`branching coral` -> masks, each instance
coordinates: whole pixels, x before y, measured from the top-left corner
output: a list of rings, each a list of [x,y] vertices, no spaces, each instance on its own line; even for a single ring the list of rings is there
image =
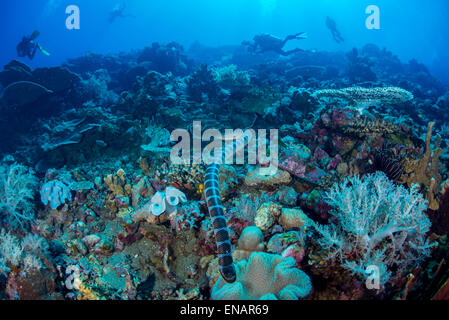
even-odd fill
[[[256,217],[257,211],[263,203],[267,202],[271,199],[267,194],[262,192],[260,195],[254,195],[242,193],[240,197],[232,199],[232,207],[230,210],[234,216],[237,216],[241,218],[245,221],[252,223],[254,223],[254,218]]]
[[[437,140],[432,149],[431,142],[432,130],[435,122],[428,123],[426,139],[426,149],[422,158],[418,160],[405,159],[404,168],[404,173],[401,178],[401,182],[406,183],[410,186],[415,183],[422,184],[425,188],[427,193],[426,198],[429,202],[429,208],[437,211],[439,206],[437,197],[442,179],[441,175],[439,173],[439,158],[443,151],[439,146],[440,140],[440,135],[437,136]]]
[[[307,274],[295,267],[295,259],[291,257],[285,258],[279,255],[260,252],[255,252],[250,255],[248,260],[239,261],[236,265],[237,280],[233,283],[226,283],[221,276],[213,287],[211,295],[214,300],[252,300],[256,299],[269,300],[291,300],[306,297],[310,292],[312,288],[311,282]]]
[[[366,273],[367,267],[374,265],[379,268],[380,285],[383,286],[393,272],[399,275],[409,267],[419,265],[430,253],[431,245],[426,237],[430,227],[430,221],[424,213],[427,208],[425,201],[415,185],[410,189],[395,185],[380,171],[362,178],[358,176],[347,179],[340,184],[334,184],[326,194],[326,202],[335,209],[331,212],[337,220],[336,224],[322,225],[314,224],[316,230],[321,237],[318,241],[323,250],[327,252],[327,259],[338,259],[345,268],[364,277],[369,277]]]
[[[126,180],[125,173],[123,169],[119,169],[115,175],[110,174],[104,178],[104,181],[106,185],[108,190],[111,191],[113,196],[123,196],[126,194],[130,194],[131,190],[131,186],[129,184],[125,184]]]
[[[118,95],[113,91],[108,89],[108,84],[111,80],[107,70],[103,69],[98,69],[94,74],[90,75],[89,79],[81,81],[81,87],[83,91],[87,98],[94,100],[99,103],[104,105],[108,105],[113,103],[118,100]]]
[[[216,81],[212,72],[206,64],[202,64],[197,71],[193,73],[185,80],[187,87],[187,92],[190,97],[195,101],[199,102],[213,100],[219,95],[220,89]]]

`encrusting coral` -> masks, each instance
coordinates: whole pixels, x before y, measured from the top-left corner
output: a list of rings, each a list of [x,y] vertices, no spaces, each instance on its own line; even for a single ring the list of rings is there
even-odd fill
[[[130,186],[129,185],[125,185],[126,182],[125,173],[123,169],[119,169],[116,174],[116,175],[111,174],[105,177],[104,181],[109,191],[115,196],[123,196],[130,190]]]
[[[0,100],[0,142],[0,250],[0,299],[136,299],[140,300],[203,299],[366,299],[434,297],[439,286],[447,293],[447,246],[449,195],[448,168],[449,164],[448,93],[418,62],[403,63],[392,54],[373,45],[349,54],[303,51],[278,59],[276,53],[261,55],[232,47],[210,48],[194,45],[186,53],[178,44],[156,45],[150,48],[116,55],[91,54],[68,61],[65,67],[32,69],[15,60],[0,70],[0,83],[4,93]],[[275,142],[258,130],[278,130],[278,149],[258,150],[259,161],[248,161],[257,151],[237,144],[231,146],[244,151],[245,158],[206,172],[208,155],[202,153],[202,163],[175,164],[170,158],[170,131],[180,128],[194,134],[195,121],[202,121],[201,145],[190,139],[188,150],[206,147],[207,129],[226,133],[226,128],[246,128],[257,133],[256,145]],[[365,285],[369,266],[378,266],[381,290],[369,290]],[[230,266],[229,255],[237,265],[236,283],[229,277],[220,278],[220,267]],[[442,138],[431,137],[434,128]],[[427,138],[418,136],[427,129]]]

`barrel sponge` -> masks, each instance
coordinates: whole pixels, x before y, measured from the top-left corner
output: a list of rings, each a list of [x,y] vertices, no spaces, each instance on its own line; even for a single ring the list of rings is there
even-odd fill
[[[284,258],[280,255],[261,252],[255,252],[250,255],[248,260],[239,261],[236,265],[236,273],[237,277],[235,283],[227,283],[221,276],[214,286],[211,295],[213,300],[254,300],[258,299],[265,300],[292,300],[306,297],[310,292],[312,287],[310,279],[307,274],[295,267],[295,260],[290,257]]]

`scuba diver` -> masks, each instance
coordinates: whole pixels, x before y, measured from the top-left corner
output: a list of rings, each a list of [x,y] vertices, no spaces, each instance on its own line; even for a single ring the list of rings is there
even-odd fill
[[[266,52],[271,51],[275,52],[283,56],[287,56],[300,51],[305,51],[302,49],[298,48],[284,52],[283,48],[289,40],[295,40],[306,39],[307,37],[306,33],[302,32],[297,34],[288,36],[283,40],[269,34],[263,34],[254,36],[253,42],[246,41],[242,42],[242,45],[247,46],[249,51],[255,53],[262,53]]]
[[[338,43],[344,42],[344,38],[341,35],[336,26],[336,22],[333,20],[328,16],[327,15],[326,21],[326,25],[329,30],[330,30],[335,41]]]
[[[25,36],[23,37],[21,42],[16,46],[17,53],[19,57],[23,57],[27,56],[31,61],[33,59],[38,48],[43,54],[47,56],[51,55],[48,52],[43,49],[39,43],[35,43],[34,40],[40,35],[39,31],[35,30],[29,37]]]
[[[109,23],[116,21],[114,20],[120,17],[123,18],[130,17],[134,17],[134,15],[130,14],[125,14],[124,11],[126,8],[126,4],[123,2],[116,5],[109,14]]]

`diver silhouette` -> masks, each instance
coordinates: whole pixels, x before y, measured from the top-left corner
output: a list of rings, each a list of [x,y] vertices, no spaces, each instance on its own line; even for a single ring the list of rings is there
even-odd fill
[[[329,30],[330,30],[335,41],[338,43],[344,42],[344,38],[341,35],[336,26],[336,22],[333,20],[328,16],[327,15],[326,21],[326,25]]]
[[[284,51],[283,48],[288,41],[306,39],[307,37],[306,33],[302,32],[297,34],[288,36],[283,40],[272,35],[268,34],[263,34],[255,36],[252,42],[248,41],[242,42],[242,45],[247,46],[249,51],[255,53],[262,53],[271,51],[279,54],[283,56],[287,56],[296,52],[305,51],[302,49],[298,48],[287,51]]]
[[[30,36],[25,36],[23,37],[21,42],[16,46],[17,53],[19,57],[23,57],[27,56],[31,61],[33,59],[36,53],[37,49],[38,49],[44,54],[48,56],[50,55],[48,52],[43,49],[39,43],[33,41],[40,35],[39,31],[35,30]]]
[[[123,2],[114,6],[114,7],[109,14],[109,18],[108,19],[109,23],[111,23],[115,21],[118,18],[135,17],[134,15],[130,14],[125,14],[124,12],[126,8],[126,4]]]

